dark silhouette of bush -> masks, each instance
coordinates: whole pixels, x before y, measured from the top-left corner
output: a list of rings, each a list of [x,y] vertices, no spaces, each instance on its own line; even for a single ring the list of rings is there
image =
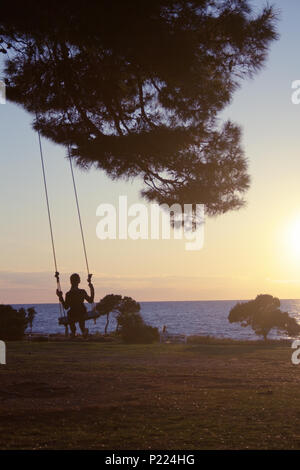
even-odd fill
[[[125,296],[120,303],[119,308],[118,306],[119,314],[117,317],[117,323],[120,328],[121,337],[125,343],[151,343],[159,340],[159,333],[157,328],[147,325],[144,321],[140,313],[140,304],[130,297]]]
[[[119,319],[119,323],[121,327],[121,337],[125,343],[138,344],[138,343],[142,344],[152,343],[159,340],[159,334],[158,329],[149,325],[145,324],[139,312],[134,312],[132,313],[128,313],[121,315]]]
[[[107,333],[107,329],[109,322],[109,317],[111,313],[116,313],[116,332],[119,332],[123,341],[127,343],[151,343],[159,340],[159,334],[158,329],[147,325],[140,314],[140,304],[130,297],[112,294],[109,294],[102,298],[96,306],[97,312],[102,316],[106,315],[107,319],[105,327],[105,333]]]
[[[35,315],[35,310],[32,308],[27,309],[27,311],[23,308],[18,310],[9,305],[0,305],[0,339],[5,341],[14,340],[22,340],[26,329],[28,325],[32,325],[33,320]]]
[[[123,297],[118,307],[118,312],[119,312],[116,319],[117,321],[117,332],[124,322],[124,318],[127,316],[125,315],[134,314],[139,314],[140,310],[140,304],[130,297],[126,296],[124,297]]]
[[[300,326],[294,318],[290,317],[287,312],[283,312],[279,309],[280,305],[279,299],[267,294],[256,296],[256,299],[243,303],[237,303],[230,311],[228,318],[230,323],[240,323],[242,327],[251,326],[255,333],[264,337],[265,341],[271,329],[276,329],[276,330],[294,337],[300,333]]]

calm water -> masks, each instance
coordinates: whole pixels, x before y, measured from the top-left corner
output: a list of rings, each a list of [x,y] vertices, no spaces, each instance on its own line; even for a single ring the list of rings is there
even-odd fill
[[[243,328],[236,324],[230,324],[227,319],[230,309],[236,304],[237,300],[230,301],[195,301],[141,302],[141,313],[144,319],[147,323],[160,329],[165,323],[169,333],[181,333],[189,335],[208,335],[221,338],[248,339],[258,339],[249,327]],[[64,333],[64,328],[58,325],[57,321],[59,309],[58,304],[32,304],[28,305],[15,305],[16,308],[34,306],[37,312],[36,317],[34,321],[33,332],[46,333],[55,333],[59,332]],[[300,322],[300,300],[281,300],[281,309],[288,312]],[[105,318],[98,318],[95,326],[93,320],[86,322],[90,332],[104,332]],[[109,331],[114,330],[116,324],[112,314],[109,327]],[[276,338],[283,337],[271,331],[270,338]]]

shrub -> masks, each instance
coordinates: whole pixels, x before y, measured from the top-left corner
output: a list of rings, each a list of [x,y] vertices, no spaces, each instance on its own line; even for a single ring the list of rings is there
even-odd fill
[[[121,337],[125,343],[144,343],[142,344],[152,343],[159,340],[159,334],[158,329],[149,325],[145,324],[139,312],[133,312],[120,315],[118,319],[121,330]]]
[[[0,339],[5,341],[14,340],[21,340],[23,337],[28,324],[32,324],[35,313],[35,309],[31,308],[26,311],[24,308],[17,310],[9,305],[0,305]]]
[[[130,297],[126,296],[124,296],[119,304],[118,309],[118,314],[116,318],[117,322],[117,326],[116,331],[119,331],[119,327],[120,327],[122,323],[122,318],[123,320],[123,324],[126,319],[124,318],[128,315],[132,314],[136,314],[141,317],[140,318],[142,321],[142,317],[139,315],[140,309],[140,304]]]
[[[228,319],[231,323],[236,322],[240,323],[242,327],[251,326],[255,333],[263,336],[265,341],[271,329],[275,329],[291,336],[299,335],[300,331],[300,326],[294,318],[290,317],[287,312],[283,312],[279,309],[280,305],[279,299],[266,294],[264,295],[259,295],[253,300],[243,303],[237,303],[230,311]]]
[[[121,295],[111,294],[107,295],[97,304],[96,309],[99,315],[106,315],[107,319],[105,330],[106,334],[108,325],[110,313],[116,313],[116,334],[120,333],[122,340],[127,343],[151,343],[159,340],[159,334],[158,329],[145,324],[140,314],[140,304],[130,297],[126,296],[122,297]]]

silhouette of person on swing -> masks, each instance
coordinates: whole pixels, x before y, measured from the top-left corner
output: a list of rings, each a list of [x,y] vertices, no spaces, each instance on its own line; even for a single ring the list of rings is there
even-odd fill
[[[71,333],[71,337],[75,337],[76,331],[76,322],[78,322],[82,335],[86,337],[88,333],[88,329],[85,326],[85,318],[87,310],[84,304],[85,299],[89,303],[94,303],[94,288],[91,282],[91,274],[88,278],[88,283],[90,290],[90,297],[84,289],[79,289],[79,285],[81,281],[80,277],[76,272],[70,276],[71,288],[66,294],[65,300],[64,300],[62,291],[56,289],[56,294],[64,309],[69,311],[67,313],[70,326]]]

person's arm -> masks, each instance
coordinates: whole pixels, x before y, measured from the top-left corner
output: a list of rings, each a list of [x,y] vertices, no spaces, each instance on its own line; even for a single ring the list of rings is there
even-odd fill
[[[68,301],[68,294],[66,294],[66,300],[64,300],[62,291],[59,291],[57,288],[56,293],[57,297],[58,296],[60,302],[65,310],[67,310],[69,308]]]
[[[86,291],[85,292],[85,300],[89,303],[93,303],[94,301],[94,297],[95,293],[93,284],[91,283],[89,283],[90,292],[90,296],[88,295]]]

